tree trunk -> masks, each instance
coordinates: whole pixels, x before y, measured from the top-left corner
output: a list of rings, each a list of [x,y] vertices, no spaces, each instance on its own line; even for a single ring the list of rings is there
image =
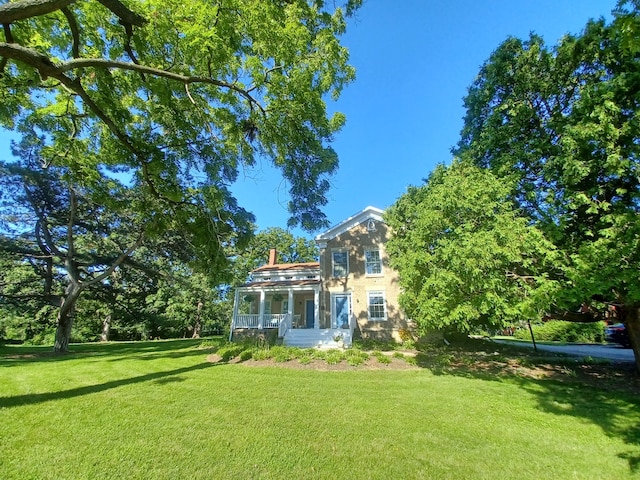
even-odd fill
[[[634,353],[637,371],[640,373],[640,305],[629,306],[624,308],[624,323],[629,336],[632,348]]]
[[[109,341],[110,328],[111,324],[111,314],[107,314],[103,320],[102,327],[102,331],[100,335],[101,342],[105,342]]]
[[[201,313],[203,305],[202,301],[199,301],[197,306],[197,310],[195,319],[195,323],[193,329],[193,333],[191,338],[200,338],[201,328]]]
[[[58,313],[56,333],[54,347],[54,353],[67,353],[69,350],[70,337],[72,328],[76,302],[81,292],[80,286],[71,282],[67,287],[64,300],[63,300]]]

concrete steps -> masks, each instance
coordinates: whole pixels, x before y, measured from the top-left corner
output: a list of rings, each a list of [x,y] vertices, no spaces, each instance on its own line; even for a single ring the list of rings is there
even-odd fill
[[[292,346],[302,348],[318,348],[325,349],[351,347],[352,340],[349,329],[292,329],[287,331],[283,339],[283,344],[287,346]],[[340,334],[343,340],[342,345],[334,338]]]

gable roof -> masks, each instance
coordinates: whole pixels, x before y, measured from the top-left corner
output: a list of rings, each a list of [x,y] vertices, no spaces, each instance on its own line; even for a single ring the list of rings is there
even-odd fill
[[[325,232],[320,234],[315,237],[316,242],[323,241],[332,239],[339,235],[348,231],[358,225],[371,219],[384,223],[383,218],[384,210],[371,206],[367,206],[366,208],[334,226]]]

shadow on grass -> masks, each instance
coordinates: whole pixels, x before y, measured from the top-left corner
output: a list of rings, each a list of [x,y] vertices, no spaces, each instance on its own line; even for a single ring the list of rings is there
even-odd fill
[[[197,348],[208,339],[172,339],[141,342],[120,342],[71,344],[69,353],[61,354],[54,353],[51,346],[39,346],[9,345],[0,347],[0,366],[10,366],[28,362],[61,362],[94,357],[102,359],[108,356],[107,361],[114,362],[121,361],[133,356],[138,360],[154,360],[164,358],[181,358],[196,355],[202,355],[203,351]],[[222,339],[215,338],[212,343],[222,342]]]
[[[35,394],[27,394],[8,397],[0,397],[0,408],[7,408],[41,403],[54,400],[67,399],[90,394],[97,393],[123,386],[136,384],[151,381],[158,383],[166,383],[182,381],[185,380],[177,376],[186,373],[201,370],[215,366],[216,364],[209,362],[204,362],[189,367],[185,367],[167,371],[156,372],[138,376],[106,382],[101,384],[91,385],[60,391]]]
[[[535,398],[539,409],[555,415],[567,415],[591,422],[599,427],[608,436],[622,440],[630,448],[617,456],[627,461],[631,473],[640,473],[640,399],[638,395],[640,382],[631,365],[584,365],[574,359],[559,356],[537,357],[531,353],[502,348],[495,344],[469,343],[457,348],[432,350],[417,354],[416,364],[436,375],[449,375],[495,382],[515,384]]]

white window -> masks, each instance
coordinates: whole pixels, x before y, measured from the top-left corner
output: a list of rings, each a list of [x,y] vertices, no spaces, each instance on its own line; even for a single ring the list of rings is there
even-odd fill
[[[333,251],[332,255],[333,277],[345,277],[349,274],[348,259],[348,252],[345,250],[340,250],[338,251]]]
[[[286,300],[282,300],[281,305],[281,313],[283,314],[287,314],[288,312],[288,299],[284,299]]]
[[[267,315],[271,315],[271,299],[265,299],[264,306],[264,314]]]
[[[374,321],[379,321],[386,320],[386,307],[385,296],[383,291],[368,291],[368,308],[369,320]]]
[[[379,249],[366,249],[365,252],[365,269],[366,275],[382,275],[382,263]]]

